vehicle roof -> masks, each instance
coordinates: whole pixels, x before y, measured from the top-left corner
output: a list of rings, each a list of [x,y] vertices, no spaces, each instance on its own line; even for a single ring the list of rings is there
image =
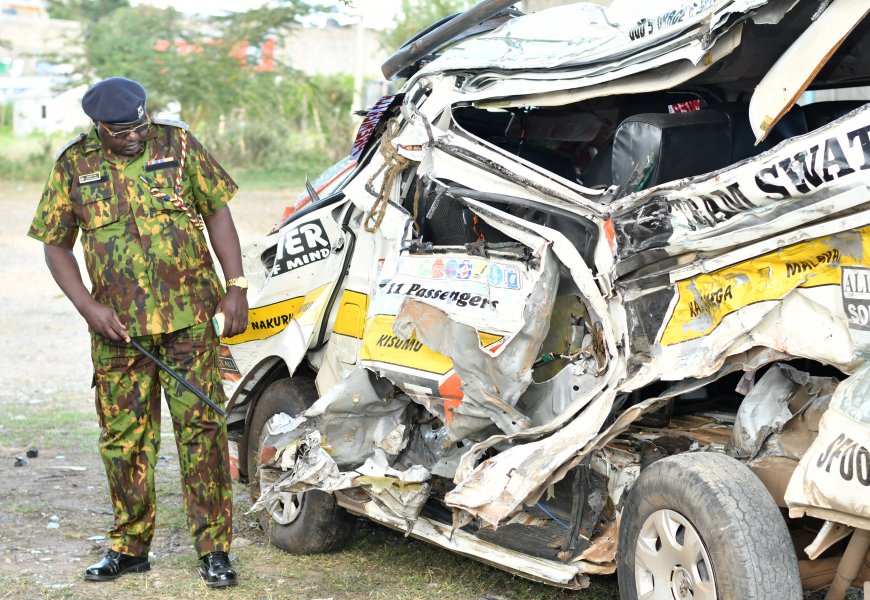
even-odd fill
[[[432,73],[460,71],[497,73],[506,78],[547,73],[549,77],[567,76],[580,70],[590,73],[612,72],[614,79],[619,78],[626,63],[641,63],[643,68],[654,69],[667,62],[663,57],[680,55],[679,50],[691,45],[697,45],[699,61],[726,31],[738,26],[744,27],[739,46],[746,46],[749,51],[712,69],[709,77],[699,79],[720,84],[730,83],[748,88],[764,74],[771,64],[806,28],[821,9],[817,0],[653,0],[640,3],[635,0],[617,0],[610,7],[584,2],[560,6],[510,19],[493,31],[465,40],[447,49],[435,60],[424,66],[420,73]],[[869,28],[863,27],[847,45],[850,56],[849,74],[861,73],[861,83],[868,81],[867,58],[862,50]],[[817,83],[823,85],[842,78],[843,65],[836,61],[832,68],[822,73]],[[862,19],[861,11],[853,11],[857,25]]]
[[[870,22],[865,17],[870,8],[870,0],[705,0],[656,0],[640,3],[633,0],[618,0],[608,7],[590,3],[569,4],[509,19],[496,29],[446,48],[438,58],[423,66],[413,79],[441,74],[467,74],[460,93],[474,92],[467,98],[482,107],[562,105],[595,97],[701,86],[719,90],[731,100],[748,98],[758,88],[767,86],[758,118],[767,120],[753,125],[758,136],[791,105],[805,88],[870,85]],[[820,41],[832,27],[819,28],[826,19],[837,24],[837,34]],[[770,89],[785,83],[789,94],[771,98]],[[783,56],[802,69],[783,69]]]

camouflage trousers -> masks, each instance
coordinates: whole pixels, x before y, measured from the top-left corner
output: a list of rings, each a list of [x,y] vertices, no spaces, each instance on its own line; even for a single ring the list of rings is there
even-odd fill
[[[182,486],[190,533],[199,557],[214,551],[228,551],[232,533],[232,487],[229,469],[226,424],[213,410],[132,346],[112,343],[108,339],[92,334],[92,357],[95,371],[96,407],[101,428],[100,450],[107,476],[116,523],[109,533],[111,549],[124,554],[142,556],[147,554],[154,534],[156,511],[156,498],[154,478],[160,443],[161,388],[167,400],[172,419],[178,452]],[[217,368],[218,340],[209,321],[171,333],[136,337],[137,341],[219,405],[226,402]]]

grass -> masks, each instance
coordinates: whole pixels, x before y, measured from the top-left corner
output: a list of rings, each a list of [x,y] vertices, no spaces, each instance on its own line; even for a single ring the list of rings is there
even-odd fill
[[[38,448],[58,448],[62,446],[76,449],[95,448],[98,434],[98,426],[93,411],[69,408],[64,408],[62,404],[40,402],[38,403],[4,403],[3,408],[5,416],[0,424],[0,435],[3,439],[3,446],[19,448],[34,446]]]
[[[312,150],[301,150],[289,156],[278,158],[271,158],[260,165],[251,165],[243,161],[226,160],[221,162],[243,189],[252,190],[303,189],[306,176],[313,180],[333,162],[322,153]],[[35,134],[27,136],[13,136],[8,128],[0,131],[0,179],[19,181],[40,182],[45,181],[54,162],[54,155],[75,134]]]
[[[593,577],[591,586],[579,594],[532,582],[361,520],[358,531],[344,550],[333,554],[292,556],[271,546],[256,525],[256,516],[247,514],[251,504],[246,486],[235,484],[235,541],[231,553],[241,581],[239,587],[221,591],[222,600],[284,599],[405,600],[429,599],[528,600],[605,600],[619,597],[613,577]],[[0,598],[91,599],[115,600],[120,597],[166,599],[199,599],[209,593],[197,574],[198,564],[191,547],[181,495],[176,455],[168,418],[164,415],[162,456],[157,469],[158,518],[152,570],[146,574],[125,576],[114,582],[97,584],[80,580],[78,572],[87,562],[78,562],[65,573],[41,574],[36,566],[32,575],[0,579]],[[70,520],[74,512],[60,512],[65,535],[84,548],[98,521],[107,527],[112,517],[103,515],[79,527]],[[30,518],[42,523],[48,513],[57,512],[59,508],[25,500],[3,508],[17,519]],[[29,412],[16,430],[18,435],[54,426],[46,414]],[[61,411],[61,429],[67,431],[92,416],[83,412]],[[97,506],[95,499],[106,493],[101,488],[90,492],[81,490],[75,502]],[[32,542],[38,545],[45,543],[40,537]],[[67,435],[58,444],[70,443]],[[98,452],[93,444],[89,452]]]
[[[233,174],[234,178],[241,188],[248,190],[266,190],[303,189],[306,177],[313,180],[331,164],[328,159],[321,157],[315,157],[311,159],[289,159],[287,166],[279,167],[253,167],[232,169],[227,167]]]
[[[50,135],[36,134],[25,136],[13,136],[8,128],[0,131],[0,179],[9,179],[19,181],[45,181],[49,173],[54,160],[54,153],[63,146],[66,141],[71,138],[73,134],[54,134]]]
[[[313,556],[290,556],[276,549],[255,544],[233,551],[241,585],[221,592],[221,598],[229,600],[279,598],[321,598],[391,600],[415,600],[420,599],[465,600],[469,599],[552,600],[568,599],[599,600],[619,598],[611,578],[597,578],[603,582],[578,593],[558,589],[527,581],[414,541],[384,542],[357,535],[347,550],[336,554]],[[114,599],[120,597],[145,597],[157,599],[198,599],[208,592],[196,573],[198,564],[193,556],[174,556],[156,560],[148,574],[125,576],[112,583],[102,584],[74,581],[66,588],[47,588],[26,577],[10,583],[20,592],[11,598],[25,597]]]

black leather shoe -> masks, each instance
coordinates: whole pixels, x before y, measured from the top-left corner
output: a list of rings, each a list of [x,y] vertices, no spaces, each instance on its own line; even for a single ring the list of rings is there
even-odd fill
[[[216,551],[208,554],[200,558],[201,562],[200,573],[205,582],[208,587],[215,588],[233,586],[237,584],[236,573],[231,566],[229,558],[226,552]]]
[[[125,555],[110,549],[101,561],[87,568],[84,574],[84,579],[95,581],[110,581],[116,579],[122,575],[128,573],[140,573],[150,571],[150,564],[147,556],[141,557]]]

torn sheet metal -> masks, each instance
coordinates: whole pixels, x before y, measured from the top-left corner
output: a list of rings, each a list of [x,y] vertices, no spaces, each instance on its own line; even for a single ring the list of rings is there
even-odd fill
[[[331,493],[348,488],[359,488],[368,494],[372,500],[391,514],[403,519],[412,520],[417,517],[429,494],[429,471],[419,465],[402,471],[390,467],[386,453],[376,450],[359,468],[345,472],[340,471],[336,463],[322,445],[320,431],[308,430],[298,441],[278,449],[274,459],[261,466],[257,475],[260,479],[261,495],[248,512],[255,512],[268,506],[277,498],[286,493],[303,492],[315,489]]]
[[[450,407],[452,416],[447,415],[447,423],[458,440],[475,432],[463,426],[462,417],[466,415],[479,419],[485,417],[497,425],[503,432],[510,434],[529,428],[532,422],[515,408],[518,400],[531,382],[531,367],[539,355],[541,345],[547,334],[558,280],[558,263],[544,245],[536,250],[536,257],[540,262],[540,276],[521,307],[522,323],[520,329],[495,351],[490,352],[480,347],[478,330],[464,323],[450,312],[440,309],[435,299],[406,297],[396,317],[394,330],[402,339],[411,340],[415,336],[425,346],[449,357],[461,383],[462,399]]]
[[[323,434],[325,443],[340,467],[355,467],[361,464],[376,447],[392,447],[386,442],[400,427],[409,425],[408,406],[411,400],[403,394],[397,394],[391,382],[379,379],[367,369],[356,369],[344,380],[334,387],[303,414],[307,418],[306,428],[316,428]],[[400,451],[406,440],[392,444]]]
[[[616,58],[638,54],[647,49],[667,48],[667,42],[685,32],[695,32],[696,37],[707,35],[735,13],[744,13],[766,3],[762,0],[747,0],[721,3],[708,0],[700,2],[662,1],[638,3],[629,0],[606,7],[591,3],[578,3],[555,7],[508,21],[494,31],[462,42],[425,67],[422,72],[462,70],[533,70],[599,63]],[[662,55],[666,50],[658,49]]]
[[[866,105],[813,132],[788,139],[772,149],[721,171],[664,184],[625,198],[613,206],[613,219],[619,261],[631,259],[630,267],[624,265],[621,270],[632,269],[687,252],[713,252],[752,242],[789,229],[825,218],[832,218],[866,202],[866,191],[862,195],[839,197],[843,193],[863,191],[870,182],[870,167],[863,148],[870,147],[870,105]],[[660,253],[641,254],[652,249],[661,249]]]
[[[828,409],[821,418],[819,434],[801,460],[790,480],[784,496],[793,519],[806,514],[870,530],[870,400],[870,364],[866,364],[838,386]]]
[[[491,426],[495,417],[500,425],[513,430],[526,419],[513,409],[516,399],[528,384],[516,376],[522,369],[513,343],[521,341],[527,353],[536,353],[541,343],[537,338],[547,333],[548,315],[526,307],[539,305],[542,312],[551,303],[558,269],[537,258],[521,259],[523,253],[491,252],[487,258],[455,253],[400,255],[394,273],[383,276],[380,289],[370,306],[360,353],[361,364],[390,378],[446,422],[456,440]],[[422,321],[415,334],[415,317],[407,315],[414,302],[444,315],[436,333],[447,335],[446,321],[450,321],[463,342],[447,339],[440,341],[432,338],[433,332]],[[484,383],[494,372],[484,371],[471,380],[471,356],[476,354],[484,361],[478,368],[510,362],[515,382],[503,378],[494,385]],[[462,399],[475,384],[481,391],[475,395],[476,410]],[[526,371],[538,355],[534,355],[526,367]],[[534,339],[527,341],[530,331]],[[547,278],[542,285],[543,272]]]
[[[302,415],[294,418],[279,413],[267,423],[267,434],[263,441],[263,448],[274,448],[274,455],[259,469],[262,493],[252,510],[267,506],[278,494],[316,489],[331,492],[358,486],[391,513],[406,519],[414,519],[428,496],[430,472],[418,464],[402,470],[391,467],[396,458],[407,445],[410,421],[408,411],[410,399],[402,394],[396,394],[394,386],[365,369],[357,369],[320,399]]]
[[[755,384],[740,404],[732,432],[731,443],[740,456],[750,456],[754,454],[764,439],[772,432],[780,431],[785,423],[791,419],[793,415],[789,407],[790,402],[799,388],[808,383],[809,375],[798,371],[789,365],[778,364],[770,368]]]
[[[496,527],[524,504],[536,503],[549,485],[561,479],[565,474],[584,460],[590,452],[601,448],[643,414],[660,406],[663,400],[657,398],[647,400],[624,411],[611,426],[601,429],[612,407],[613,395],[605,392],[599,395],[571,422],[553,434],[540,440],[508,448],[497,455],[482,462],[467,476],[457,482],[457,486],[445,495],[445,502],[454,509],[454,523],[462,522],[464,512]]]

